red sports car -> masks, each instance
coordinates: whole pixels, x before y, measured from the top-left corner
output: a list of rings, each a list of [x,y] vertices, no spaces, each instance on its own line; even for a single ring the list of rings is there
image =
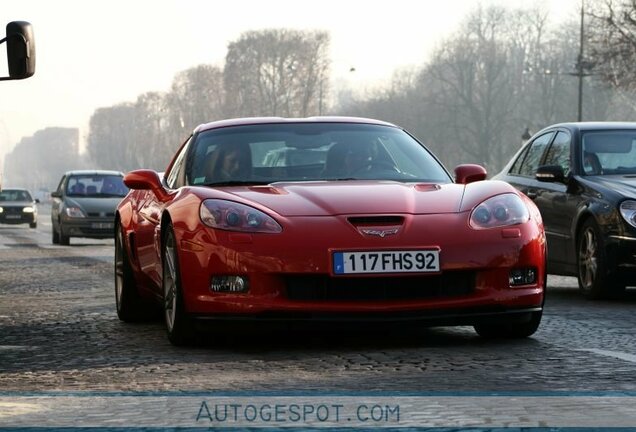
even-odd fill
[[[531,200],[503,181],[487,181],[485,169],[477,165],[459,165],[453,177],[430,151],[402,128],[378,120],[338,117],[319,117],[302,119],[252,118],[219,121],[198,126],[177,152],[164,174],[145,169],[129,172],[123,181],[132,190],[121,202],[116,213],[115,268],[117,314],[122,321],[135,321],[145,314],[153,300],[162,304],[169,341],[177,345],[192,341],[198,320],[213,320],[218,326],[231,320],[412,320],[427,325],[472,325],[481,337],[527,337],[537,330],[542,316],[546,279],[546,241],[540,214]]]

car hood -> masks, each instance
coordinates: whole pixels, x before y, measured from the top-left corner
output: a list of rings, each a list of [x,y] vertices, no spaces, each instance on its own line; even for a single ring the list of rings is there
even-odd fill
[[[122,199],[122,197],[103,197],[99,198],[91,197],[66,197],[67,206],[75,206],[79,207],[86,212],[95,213],[114,213],[117,206]]]
[[[409,184],[394,182],[343,181],[338,183],[332,182],[300,183],[279,183],[263,186],[215,188],[215,191],[224,193],[224,199],[232,199],[249,204],[257,204],[268,208],[284,216],[322,216],[344,214],[425,214],[454,213],[464,210],[462,203],[465,199],[466,186],[458,184]]]
[[[36,205],[31,201],[0,201],[0,207],[30,207]]]
[[[626,197],[636,198],[636,176],[632,175],[606,175],[604,176],[596,176],[594,183],[610,191],[621,194]],[[585,178],[589,181],[590,177]]]

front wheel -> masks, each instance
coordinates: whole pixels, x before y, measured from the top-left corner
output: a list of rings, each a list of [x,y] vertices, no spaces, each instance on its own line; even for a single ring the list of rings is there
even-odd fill
[[[620,293],[625,289],[625,285],[621,283],[614,277],[610,275],[608,269],[609,265],[602,235],[598,226],[593,219],[587,219],[582,226],[577,241],[577,250],[578,284],[580,290],[587,299],[599,299]]]
[[[59,244],[67,246],[70,244],[70,237],[66,235],[64,235],[63,230],[62,224],[61,223],[58,225],[59,229]]]
[[[177,249],[174,230],[170,223],[166,229],[163,243],[162,264],[162,287],[164,306],[164,315],[167,333],[169,341],[174,345],[179,346],[191,344],[194,340],[194,328],[192,319],[185,310],[182,289]]]
[[[37,228],[37,222],[31,222],[33,223],[29,223],[29,227],[33,229]]]
[[[506,338],[511,339],[528,337],[534,334],[537,330],[540,324],[542,317],[542,311],[535,312],[532,312],[529,320],[525,322],[520,322],[512,321],[508,322],[504,321],[500,321],[489,323],[476,324],[474,328],[478,335],[484,338],[492,339],[499,338]]]

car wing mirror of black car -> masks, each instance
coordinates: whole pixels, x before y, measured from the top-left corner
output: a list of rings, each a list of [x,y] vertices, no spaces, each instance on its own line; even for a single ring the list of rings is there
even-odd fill
[[[6,42],[7,46],[7,54],[9,77],[0,77],[0,80],[15,80],[24,79],[32,76],[35,72],[35,46],[32,28],[30,23],[23,21],[14,21],[7,24],[6,29],[6,37],[0,40],[0,43]]]
[[[543,166],[539,166],[536,172],[535,177],[538,181],[545,182],[565,182],[565,174],[563,168],[559,165],[545,165]]]

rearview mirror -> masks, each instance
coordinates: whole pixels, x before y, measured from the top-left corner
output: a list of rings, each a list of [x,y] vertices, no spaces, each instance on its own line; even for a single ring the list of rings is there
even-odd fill
[[[0,80],[15,80],[24,79],[32,76],[35,71],[35,43],[31,24],[24,21],[14,21],[7,24],[6,29],[6,37],[0,41],[0,43],[6,42],[9,77],[0,77]]]

